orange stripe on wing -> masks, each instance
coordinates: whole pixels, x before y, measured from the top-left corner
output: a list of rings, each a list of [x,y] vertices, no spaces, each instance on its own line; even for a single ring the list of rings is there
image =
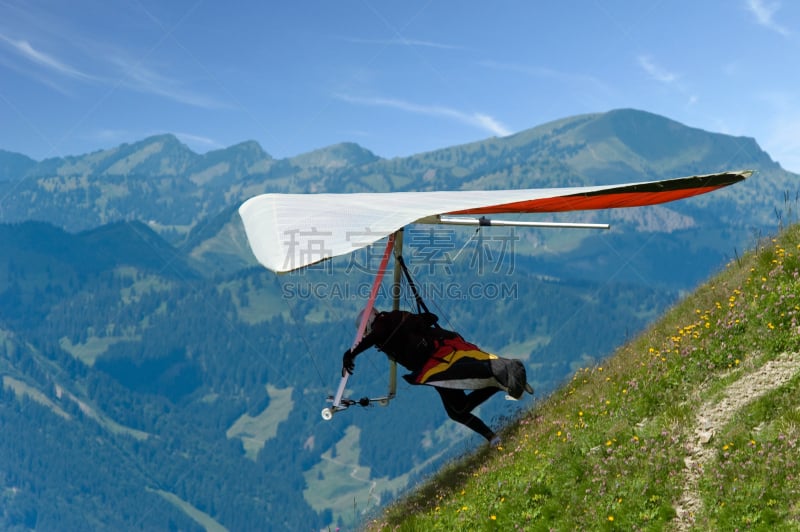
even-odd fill
[[[446,214],[493,214],[519,212],[523,213],[548,212],[560,212],[580,210],[594,210],[614,208],[645,206],[668,202],[683,199],[713,191],[722,187],[714,186],[679,190],[651,192],[630,192],[608,193],[596,195],[577,195],[531,200],[491,206],[475,208],[451,212]]]

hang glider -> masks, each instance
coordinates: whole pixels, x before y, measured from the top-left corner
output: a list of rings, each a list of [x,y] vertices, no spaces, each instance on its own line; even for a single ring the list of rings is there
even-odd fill
[[[291,271],[334,257],[348,254],[372,244],[412,223],[490,224],[484,216],[505,213],[547,213],[645,206],[668,202],[710,192],[741,181],[752,175],[752,171],[744,170],[655,181],[612,185],[538,189],[331,194],[265,194],[253,197],[242,204],[239,210],[250,246],[257,260],[268,269],[279,273]],[[599,227],[591,224],[539,224],[552,226]],[[484,218],[464,218],[465,214]]]
[[[478,225],[521,225],[525,226],[607,228],[606,224],[581,224],[490,220],[485,216],[506,213],[545,213],[647,206],[704,194],[741,181],[752,175],[753,171],[745,170],[656,181],[600,186],[515,190],[327,194],[263,194],[247,200],[239,209],[249,244],[257,260],[267,268],[280,273],[302,268],[330,258],[351,253],[387,237],[386,245],[365,309],[372,310],[391,254],[395,259],[393,285],[399,285],[403,269],[419,306],[425,307],[403,265],[402,253],[403,227],[415,223]],[[349,375],[346,371],[342,376],[335,395],[327,398],[332,405],[321,410],[323,419],[330,420],[334,414],[355,405],[368,406],[373,403],[387,405],[396,395],[396,362],[390,361],[389,390],[385,396],[354,401],[344,396]],[[364,334],[369,312],[363,312],[353,344],[357,345]],[[399,309],[399,291],[393,291],[392,309]]]

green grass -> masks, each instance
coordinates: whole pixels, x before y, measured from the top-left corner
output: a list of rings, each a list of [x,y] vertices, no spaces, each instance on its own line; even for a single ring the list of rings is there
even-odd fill
[[[0,383],[4,388],[8,388],[14,391],[15,395],[20,399],[26,396],[32,400],[48,408],[56,414],[65,419],[70,420],[72,417],[40,391],[24,382],[7,375],[0,377]]]
[[[441,453],[437,453],[425,461],[417,464],[413,469],[402,475],[395,477],[373,477],[370,467],[359,465],[361,429],[351,424],[345,431],[343,438],[335,445],[335,454],[328,450],[321,455],[321,461],[304,474],[306,481],[304,492],[305,499],[315,510],[320,511],[331,508],[334,522],[340,522],[350,530],[362,517],[380,506],[382,493],[387,491],[395,494],[408,484],[409,477],[416,475],[441,458]],[[437,434],[430,435],[433,441],[446,441],[453,432],[441,427]],[[336,527],[332,524],[331,529]]]
[[[260,323],[268,320],[285,312],[286,308],[286,304],[282,301],[280,292],[275,286],[271,285],[257,288],[250,284],[247,293],[246,300],[242,301],[239,291],[239,287],[238,280],[220,284],[220,290],[230,290],[231,296],[236,306],[239,319],[251,325]]]
[[[800,436],[800,379],[795,372],[800,365],[800,349],[800,229],[796,226],[731,264],[719,275],[678,304],[648,330],[600,365],[578,369],[570,381],[506,429],[502,448],[483,447],[470,456],[452,464],[412,492],[363,524],[370,530],[574,530],[686,529],[800,529],[800,453],[796,447]],[[699,418],[726,404],[721,399],[751,378],[754,382],[733,398],[741,402],[716,416],[721,421],[707,442],[698,443]],[[769,361],[788,363],[786,379],[752,379]],[[704,461],[693,480],[687,465],[690,449],[699,446]],[[690,508],[681,501],[693,493],[698,504]]]
[[[720,529],[787,526],[787,521],[793,522],[795,529],[800,529],[800,508],[796,505],[800,497],[800,485],[797,481],[800,470],[797,442],[800,435],[800,413],[797,408],[799,378],[795,377],[791,382],[758,399],[740,411],[735,422],[728,423],[722,432],[716,450],[718,455],[706,472],[702,480],[702,488],[709,526]]]
[[[276,436],[279,424],[288,419],[294,405],[292,398],[293,387],[280,389],[268,384],[266,388],[270,399],[269,405],[261,412],[254,417],[246,413],[239,417],[226,432],[226,436],[230,439],[236,437],[241,439],[247,457],[254,461],[266,442]]]
[[[201,526],[208,532],[227,532],[228,529],[215,520],[209,515],[193,506],[173,493],[158,489],[147,488],[148,490],[156,493],[181,510],[188,516]]]
[[[334,522],[340,520],[350,526],[357,521],[361,513],[380,505],[380,493],[375,493],[375,486],[379,485],[384,489],[395,491],[407,484],[407,475],[391,479],[386,477],[372,478],[370,468],[365,466],[352,466],[359,463],[360,451],[359,441],[360,437],[360,429],[353,425],[346,429],[344,438],[337,443],[335,456],[330,450],[323,453],[321,462],[305,473],[307,487],[304,491],[304,497],[311,507],[319,511],[329,508],[333,509]]]
[[[130,336],[102,336],[104,337],[92,336],[88,338],[85,343],[73,344],[69,338],[63,336],[59,341],[60,347],[88,366],[93,366],[97,359],[105,353],[110,346],[118,342],[129,341],[136,341],[142,339],[137,335]]]

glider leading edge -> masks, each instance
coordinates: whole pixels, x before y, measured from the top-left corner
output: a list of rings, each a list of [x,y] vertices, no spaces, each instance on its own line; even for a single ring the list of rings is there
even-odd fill
[[[743,170],[654,181],[614,185],[514,190],[412,192],[333,194],[263,194],[250,198],[240,206],[239,211],[250,247],[260,264],[277,273],[289,272],[335,257],[351,253],[388,237],[386,248],[351,349],[357,346],[367,330],[369,317],[373,312],[376,295],[391,255],[395,257],[394,282],[397,286],[401,281],[403,227],[416,223],[475,225],[512,225],[553,227],[608,228],[606,224],[580,224],[490,220],[485,216],[506,213],[546,213],[644,206],[668,202],[710,192],[744,180],[752,175],[753,171]],[[323,419],[331,419],[335,413],[356,404],[365,406],[375,401],[385,406],[396,394],[396,364],[391,358],[389,390],[385,397],[355,401],[343,397],[350,373],[344,370],[331,407],[322,410]],[[399,290],[393,290],[392,311],[399,310]],[[415,288],[406,270],[407,281]],[[417,297],[418,308],[422,301]]]
[[[438,223],[443,215],[480,215],[510,213],[545,213],[643,206],[667,202],[702,194],[739,182],[753,174],[749,170],[628,184],[544,189],[330,194],[264,194],[253,197],[244,202],[239,209],[249,244],[256,258],[263,266],[278,273],[291,271],[337,256],[348,254],[367,246],[413,223]]]

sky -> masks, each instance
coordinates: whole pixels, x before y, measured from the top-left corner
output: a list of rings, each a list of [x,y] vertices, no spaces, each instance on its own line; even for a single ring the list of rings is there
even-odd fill
[[[341,142],[355,142],[384,158],[406,156],[525,130],[563,117],[622,108],[642,109],[709,131],[752,137],[786,169],[800,173],[800,2],[769,0],[591,0],[539,1],[335,0],[286,2],[185,0],[0,0],[0,148],[41,160],[49,157],[84,154],[170,132],[199,154],[255,139],[273,158],[289,157]]]

